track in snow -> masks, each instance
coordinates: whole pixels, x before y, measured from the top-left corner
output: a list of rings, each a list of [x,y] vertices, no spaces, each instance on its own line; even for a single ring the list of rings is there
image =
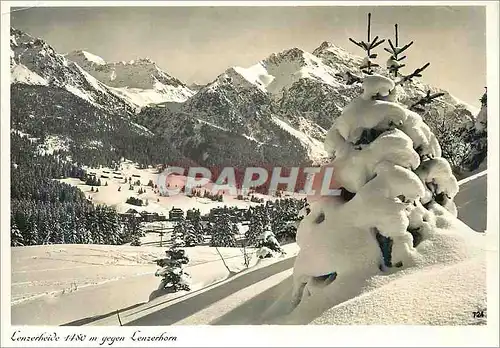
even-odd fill
[[[170,301],[162,303],[160,298],[157,299],[134,309],[120,313],[120,319],[123,325],[128,326],[141,326],[172,325],[197,313],[202,311],[208,307],[234,294],[243,289],[251,287],[256,283],[260,282],[269,278],[278,273],[292,269],[296,257],[292,257],[235,277],[228,281],[204,291],[194,296],[186,295],[186,298],[179,301]],[[118,317],[114,315],[104,319],[88,325],[119,325]],[[197,320],[192,318],[189,320]]]

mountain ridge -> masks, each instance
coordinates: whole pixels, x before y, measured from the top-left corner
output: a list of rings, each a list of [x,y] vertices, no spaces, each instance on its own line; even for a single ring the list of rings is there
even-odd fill
[[[35,84],[60,86],[101,108],[125,115],[154,134],[170,141],[172,146],[180,149],[183,155],[204,164],[228,163],[225,157],[237,160],[239,165],[245,164],[241,154],[248,156],[248,163],[262,162],[289,165],[321,164],[328,160],[321,144],[328,129],[342,110],[360,91],[359,84],[350,85],[343,79],[346,73],[360,74],[359,67],[362,58],[351,54],[335,44],[324,41],[311,53],[295,47],[271,54],[247,68],[235,66],[229,67],[207,84],[190,87],[162,70],[149,57],[126,62],[109,63],[97,55],[84,50],[77,50],[61,56],[41,39],[36,39],[12,28],[11,35],[12,84]],[[445,93],[443,97],[425,110],[429,118],[435,113],[454,114],[459,123],[474,118],[466,105],[446,91],[417,81],[411,81],[400,88],[401,102],[409,107],[429,91]],[[53,64],[34,64],[22,55],[33,50],[29,56],[46,56],[40,51],[49,51]],[[54,76],[60,76],[64,83],[54,83]],[[22,41],[25,49],[20,54],[18,41]],[[382,67],[380,73],[388,74]],[[116,104],[125,106],[121,110]],[[231,138],[235,145],[231,147]]]

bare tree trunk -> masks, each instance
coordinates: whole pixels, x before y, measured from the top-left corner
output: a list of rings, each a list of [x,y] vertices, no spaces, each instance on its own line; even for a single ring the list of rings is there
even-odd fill
[[[241,250],[242,251],[244,260],[244,264],[246,268],[249,268],[250,258],[249,254],[247,253],[246,244],[247,243],[243,244],[243,248],[239,250]]]
[[[120,317],[119,310],[116,310],[116,312],[119,322],[120,326],[123,326],[122,322]]]
[[[228,266],[225,261],[223,257],[218,248],[219,247],[215,247],[215,248],[219,255],[224,265],[231,275],[233,273]]]

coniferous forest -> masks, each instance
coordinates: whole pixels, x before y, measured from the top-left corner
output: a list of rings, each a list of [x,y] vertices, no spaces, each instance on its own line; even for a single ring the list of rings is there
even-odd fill
[[[15,246],[64,243],[120,244],[132,241],[133,237],[129,220],[122,221],[116,211],[112,208],[101,205],[95,205],[85,197],[84,193],[77,188],[53,179],[68,177],[84,179],[85,172],[81,168],[62,159],[59,153],[39,155],[29,139],[12,133],[11,142],[11,245]]]

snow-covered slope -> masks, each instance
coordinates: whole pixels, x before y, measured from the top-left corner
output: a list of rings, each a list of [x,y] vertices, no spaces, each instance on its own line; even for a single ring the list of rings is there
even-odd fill
[[[12,248],[12,282],[11,287],[12,325],[60,325],[105,314],[143,303],[148,301],[160,284],[160,278],[154,276],[157,267],[154,260],[164,256],[165,249],[157,246],[139,246],[73,245],[63,244]],[[203,246],[186,248],[190,261],[186,269],[191,275],[193,292],[201,288],[209,286],[228,277],[229,273],[215,248]],[[232,271],[236,272],[244,269],[242,250],[238,248],[219,248],[219,251]],[[154,303],[161,303],[186,294],[185,292],[164,295]],[[251,266],[255,265],[257,261],[254,256]]]
[[[342,48],[328,41],[324,41],[321,45],[316,48],[312,53],[319,58],[326,64],[340,73],[343,73],[347,71],[356,71],[362,63],[363,58],[351,54]]]
[[[33,85],[48,85],[48,81],[36,73],[30,70],[25,66],[21,64],[17,64],[12,67],[11,72],[11,83],[17,83]]]
[[[342,86],[335,75],[336,71],[324,64],[316,56],[295,48],[271,56],[248,68],[232,67],[221,74],[213,81],[199,90],[197,94],[180,106],[179,113],[192,115],[210,125],[221,128],[255,141],[270,150],[260,151],[268,155],[259,161],[268,162],[275,161],[278,156],[290,163],[323,162],[325,154],[320,143],[325,132],[325,122],[318,126],[316,116],[307,114],[296,117],[290,113],[280,112],[280,104],[284,104],[286,93],[286,102],[291,99],[288,90],[295,88],[297,84],[303,85],[308,83],[317,88],[327,86],[329,92]],[[169,120],[179,119],[175,114],[169,116]],[[283,109],[291,107],[289,102]],[[328,118],[322,113],[323,120]],[[158,127],[164,127],[165,121]]]
[[[57,148],[65,160],[70,158],[84,164],[100,162],[109,165],[112,160],[119,161],[122,156],[136,160],[140,157],[155,157],[154,162],[167,161],[174,158],[179,159],[178,151],[170,146],[169,139],[153,138],[153,134],[145,125],[134,122],[134,116],[139,109],[137,105],[126,98],[119,96],[113,88],[106,85],[94,77],[77,63],[70,61],[56,51],[45,41],[33,37],[19,30],[11,28],[10,43],[11,55],[10,59],[11,75],[10,93],[11,101],[11,128],[21,131],[41,140],[54,138],[64,139],[64,147]],[[39,154],[50,154],[51,144],[46,146],[40,143],[32,147],[23,142],[17,142],[15,132],[11,138],[19,148],[15,151],[33,151]],[[102,66],[99,58],[85,53],[95,66]],[[152,163],[149,158],[146,163]]]
[[[297,48],[293,48],[270,56],[264,60],[248,68],[237,67],[233,67],[232,71],[240,77],[244,79],[248,83],[258,88],[264,92],[270,93],[274,98],[278,98],[297,81],[304,78],[307,79],[317,80],[333,86],[339,86],[340,84],[335,77],[336,71],[321,62],[319,58],[309,53]]]
[[[101,65],[105,65],[106,63],[104,59],[100,57],[89,52],[85,51],[81,50],[83,51],[78,51],[82,54],[86,61],[90,63],[90,64]],[[75,50],[75,54],[77,54],[79,52]]]
[[[179,208],[185,211],[189,209],[197,209],[203,214],[208,214],[211,209],[226,206],[234,206],[246,209],[260,204],[243,200],[238,200],[236,196],[228,195],[224,195],[224,202],[219,202],[213,201],[207,198],[195,197],[189,197],[183,194],[176,195],[168,197],[159,195],[148,184],[150,180],[155,184],[159,184],[160,176],[156,168],[142,169],[136,168],[136,165],[128,161],[121,163],[116,175],[109,175],[112,170],[106,167],[96,168],[84,168],[90,172],[95,173],[97,178],[102,178],[102,184],[99,188],[99,192],[92,191],[92,186],[86,184],[80,180],[75,178],[71,178],[59,179],[60,181],[77,187],[88,196],[92,198],[92,201],[96,204],[103,204],[115,208],[119,213],[123,213],[130,209],[132,209],[142,212],[158,213],[168,217],[169,211],[173,208]],[[115,176],[126,178],[132,177],[135,180],[139,180],[144,193],[139,194],[136,190],[128,190],[129,185],[124,183],[123,179],[116,178]],[[126,199],[130,197],[138,198],[149,204],[140,207],[126,203]],[[186,176],[180,175],[175,175],[175,181],[169,181],[172,186],[177,185],[182,186],[186,181]],[[51,142],[47,141],[47,151],[56,149],[55,139],[51,138]],[[265,200],[273,199],[273,197],[259,194],[254,195]],[[202,187],[208,191],[213,188],[210,182]],[[60,148],[64,143],[57,143]],[[52,143],[52,147],[48,146]]]
[[[61,87],[99,107],[122,112],[135,112],[145,105],[168,102],[183,102],[195,93],[181,82],[163,71],[152,61],[148,59],[140,59],[135,61],[114,63],[107,63],[103,58],[86,51],[75,51],[65,55],[59,54],[48,44],[41,39],[35,38],[17,29],[11,28],[11,83],[41,84]]]
[[[289,89],[293,84],[301,79],[308,79],[336,87],[339,87],[341,84],[335,76],[337,71],[325,64],[319,58],[314,55],[297,48],[293,48],[276,54],[273,54],[262,62],[269,74],[275,78],[266,87],[271,94],[280,96],[284,91]]]
[[[413,325],[480,325],[486,323],[486,318],[475,318],[473,312],[486,310],[486,262],[481,258],[438,267],[431,267],[399,277],[395,277],[392,281],[379,285],[374,289],[330,309],[314,320],[311,324],[322,325],[398,325],[402,324]]]
[[[486,236],[473,231],[466,225],[452,217],[444,209],[438,208],[443,215],[441,225],[445,220],[448,225],[437,229],[437,234],[431,239],[422,243],[416,248],[421,255],[414,266],[387,273],[376,272],[367,278],[362,273],[363,267],[356,269],[348,260],[355,252],[350,247],[346,253],[336,249],[335,255],[340,256],[334,270],[342,267],[344,271],[331,279],[326,278],[318,279],[314,286],[309,285],[299,305],[292,312],[290,300],[293,292],[289,289],[284,291],[267,313],[260,319],[265,323],[274,324],[368,325],[372,324],[413,325],[458,325],[485,324],[484,319],[474,319],[472,312],[486,309],[486,275],[485,256]],[[359,239],[360,254],[366,255],[366,259],[359,259],[359,266],[364,263],[366,271],[370,266],[367,262],[372,254],[368,248],[369,240],[364,243]],[[313,268],[318,264],[312,260],[307,263]],[[320,250],[316,249],[316,255],[324,254]],[[347,263],[341,267],[341,258]],[[339,235],[338,244],[343,242]],[[347,275],[347,269],[354,271]],[[378,248],[375,243],[373,252]],[[378,269],[375,263],[374,270]]]
[[[328,156],[324,148],[322,143],[318,140],[312,137],[301,131],[294,128],[286,122],[274,116],[273,115],[272,120],[283,129],[298,139],[301,143],[308,151],[308,156],[317,163],[321,163]]]
[[[164,248],[145,246],[54,245],[14,248],[12,254],[13,276],[12,292],[13,296],[13,323],[33,325],[50,324],[56,325],[105,314],[110,316],[88,325],[119,325],[115,310],[145,302],[160,282],[153,274],[156,267],[151,260],[163,254]],[[468,325],[484,324],[484,318],[475,319],[469,310],[483,310],[480,300],[484,290],[485,267],[483,258],[461,259],[470,240],[463,234],[445,257],[452,262],[378,277],[358,296],[330,309],[312,320],[310,324],[325,325],[393,324]],[[246,276],[222,282],[178,299],[162,296],[139,306],[121,311],[121,318],[124,323],[136,320],[138,325],[207,325],[267,324],[263,314],[281,295],[292,288],[292,262],[271,272],[252,279],[252,272]],[[188,250],[192,264],[189,268],[199,286],[207,285],[227,277],[227,272],[216,251],[206,247],[195,247]],[[220,249],[232,269],[242,266],[241,250]],[[283,246],[289,258],[299,252],[296,243]],[[125,174],[140,174],[142,179],[147,170],[137,170],[124,166]],[[158,236],[147,234],[142,240],[143,244],[158,241]],[[466,227],[459,223],[454,225],[457,232]],[[155,312],[163,312],[152,319],[146,316]],[[74,306],[74,303],[86,303],[86,306]],[[282,259],[272,259],[259,266]],[[466,195],[459,202],[467,202]],[[75,273],[79,275],[78,280],[73,277]],[[80,325],[90,320],[81,320]],[[478,238],[489,238],[481,234]],[[431,248],[441,246],[440,242]]]
[[[68,53],[65,57],[69,60],[77,63],[96,79],[110,87],[113,93],[139,107],[166,102],[183,102],[196,93],[189,88],[177,79],[169,75],[160,69],[154,62],[147,58],[135,60],[128,62],[118,62],[108,63],[100,57],[86,51],[79,50]]]

